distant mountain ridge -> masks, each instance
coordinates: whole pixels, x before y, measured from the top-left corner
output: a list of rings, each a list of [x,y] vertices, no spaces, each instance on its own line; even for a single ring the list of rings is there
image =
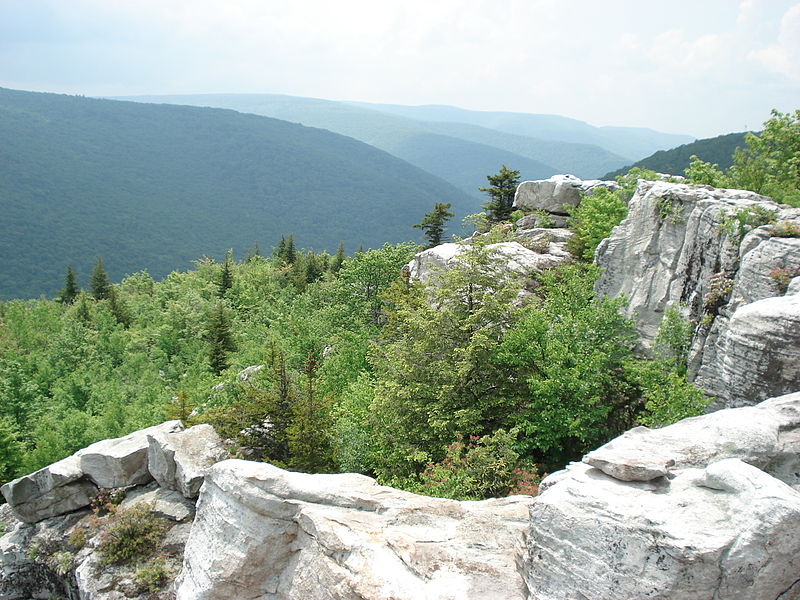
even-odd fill
[[[0,298],[52,295],[61,287],[65,267],[70,263],[85,282],[96,256],[102,256],[112,280],[146,268],[155,278],[185,267],[204,254],[220,256],[230,247],[240,256],[256,242],[267,252],[284,234],[293,233],[297,247],[334,250],[341,239],[347,251],[420,237],[412,228],[436,202],[450,202],[460,216],[478,210],[480,202],[445,182],[385,152],[348,137],[279,120],[228,110],[125,102],[0,89],[0,251]]]
[[[197,94],[189,95],[128,96],[119,98],[134,101],[220,107],[277,118],[323,128],[358,139],[386,151],[447,181],[466,192],[479,197],[477,187],[485,184],[485,175],[496,172],[501,163],[521,171],[521,179],[540,179],[559,173],[571,173],[584,178],[596,177],[657,149],[670,147],[694,138],[653,132],[656,141],[643,142],[637,138],[650,136],[649,130],[628,130],[624,128],[597,128],[583,122],[559,116],[469,111],[453,107],[420,107],[344,102],[270,94]],[[603,146],[614,145],[626,147],[626,155],[619,154]],[[617,136],[629,141],[614,142]]]
[[[658,151],[650,156],[623,168],[615,170],[605,174],[601,179],[612,179],[627,172],[630,168],[638,167],[672,175],[683,175],[685,170],[689,165],[693,155],[707,162],[717,164],[722,171],[728,168],[733,164],[733,155],[736,147],[745,147],[746,132],[728,134],[700,140],[668,150]]]

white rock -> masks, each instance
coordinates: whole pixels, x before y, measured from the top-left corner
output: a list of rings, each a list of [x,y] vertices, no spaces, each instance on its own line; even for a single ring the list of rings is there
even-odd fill
[[[800,566],[800,493],[753,466],[734,459],[725,459],[702,469],[682,469],[671,481],[663,478],[652,482],[621,482],[585,464],[575,463],[539,496],[531,510],[531,530],[528,540],[530,564],[528,582],[533,600],[575,600],[579,599],[628,600],[638,598],[696,600],[738,600],[796,598],[796,591],[780,596],[796,583]]]
[[[148,467],[148,434],[180,432],[183,428],[179,420],[175,420],[134,432],[123,437],[101,441],[91,445],[77,453],[80,459],[80,467],[84,474],[100,488],[110,488],[144,484],[152,479]]]
[[[359,475],[308,475],[283,471],[267,464],[228,460],[213,466],[201,491],[197,516],[186,547],[184,567],[176,586],[178,600],[206,600],[244,597],[304,600],[339,598],[384,599],[522,599],[528,596],[518,562],[524,553],[523,533],[531,500],[530,496],[471,503],[422,497],[377,485],[372,479]]]
[[[193,498],[197,496],[205,474],[212,465],[228,456],[222,440],[216,433],[211,425],[201,424],[182,431],[167,433],[159,431],[149,434],[148,470],[159,485],[167,489],[180,491],[186,498]]]
[[[589,194],[598,187],[604,187],[610,189],[619,189],[618,185],[611,181],[589,180],[584,181],[572,175],[555,175],[546,180],[526,181],[519,184],[515,195],[514,208],[529,210],[543,210],[554,214],[567,215],[567,207],[574,207],[579,204],[583,195]]]

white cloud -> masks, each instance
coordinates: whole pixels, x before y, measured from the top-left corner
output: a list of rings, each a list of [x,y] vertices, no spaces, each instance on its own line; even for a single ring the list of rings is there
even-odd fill
[[[800,83],[800,3],[788,9],[782,18],[777,42],[751,52],[748,57],[760,63],[770,71],[784,75],[796,83]]]

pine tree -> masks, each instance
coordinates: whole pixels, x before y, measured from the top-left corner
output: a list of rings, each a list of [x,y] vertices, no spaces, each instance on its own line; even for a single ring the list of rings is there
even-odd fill
[[[79,321],[87,325],[92,322],[92,317],[86,295],[83,293],[79,293],[77,301],[75,302],[74,315]]]
[[[442,236],[445,230],[445,224],[450,218],[454,216],[454,213],[449,211],[451,203],[435,203],[433,210],[425,215],[421,223],[413,225],[414,228],[421,229],[428,241],[426,248],[430,248],[442,244]]]
[[[228,367],[227,354],[235,350],[235,344],[231,332],[229,319],[226,313],[225,306],[222,301],[218,301],[210,317],[207,328],[207,339],[209,343],[209,364],[213,372],[218,375]]]
[[[115,287],[113,286],[109,286],[107,294],[107,298],[109,303],[109,308],[118,323],[122,324],[126,328],[130,327],[132,321],[132,317],[128,308],[123,299],[119,295]]]
[[[517,187],[519,183],[519,176],[520,172],[517,170],[510,170],[503,164],[498,174],[486,176],[491,186],[492,187],[479,187],[479,191],[486,193],[490,196],[490,200],[481,206],[488,212],[489,220],[493,222],[501,222],[509,219],[513,209],[512,209]]]
[[[80,291],[76,281],[76,276],[74,271],[71,266],[68,266],[66,271],[64,288],[59,292],[58,301],[65,304],[72,304]]]
[[[222,266],[222,270],[220,275],[220,279],[218,283],[218,290],[217,294],[219,298],[224,297],[227,290],[231,288],[233,284],[233,267],[234,265],[232,257],[232,250],[226,253],[225,261]]]
[[[331,273],[338,273],[342,266],[346,258],[344,250],[344,244],[341,240],[338,245],[336,253],[330,263],[329,269]]]
[[[102,258],[98,258],[93,269],[89,282],[93,297],[99,301],[107,298],[110,286],[110,282],[107,274],[104,269]]]

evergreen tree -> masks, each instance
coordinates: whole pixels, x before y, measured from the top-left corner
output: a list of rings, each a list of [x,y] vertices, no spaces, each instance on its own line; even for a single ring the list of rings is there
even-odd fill
[[[94,298],[99,301],[107,298],[110,286],[110,282],[107,274],[104,269],[102,258],[98,257],[90,277],[89,284]]]
[[[261,257],[260,246],[256,241],[248,252],[245,259],[246,262],[249,262],[257,258]]]
[[[297,258],[296,251],[293,238],[293,234],[289,234],[287,237],[282,236],[278,246],[275,252],[275,255],[282,264],[293,265]]]
[[[65,284],[63,289],[59,292],[58,301],[67,304],[72,304],[80,291],[76,281],[75,273],[71,266],[68,266],[65,276]]]
[[[431,248],[442,243],[442,236],[445,230],[445,223],[455,214],[450,211],[451,203],[435,203],[433,210],[425,215],[421,223],[413,225],[414,228],[421,229],[428,241],[426,248]]]
[[[231,288],[233,284],[233,269],[234,265],[232,257],[232,251],[229,251],[226,255],[222,268],[218,284],[218,290],[217,294],[219,298],[224,297],[227,290]]]
[[[109,304],[109,308],[118,323],[122,324],[126,328],[130,327],[132,321],[132,317],[128,308],[123,299],[122,299],[114,286],[109,286],[107,296]]]
[[[74,314],[79,321],[87,325],[91,323],[92,319],[90,310],[86,295],[83,293],[79,293],[77,302],[75,304]]]
[[[227,354],[235,350],[235,345],[231,332],[230,321],[226,312],[224,303],[220,300],[212,312],[207,327],[207,338],[209,345],[209,364],[213,372],[218,375],[228,367]]]
[[[501,222],[509,219],[513,209],[512,208],[517,187],[519,183],[519,170],[509,170],[504,164],[497,174],[486,177],[492,187],[482,187],[478,190],[487,194],[491,197],[482,207],[488,212],[489,220],[493,222]]]
[[[339,272],[346,258],[344,250],[344,244],[341,240],[338,245],[336,253],[333,258],[330,264],[329,268],[330,272],[335,274]]]

